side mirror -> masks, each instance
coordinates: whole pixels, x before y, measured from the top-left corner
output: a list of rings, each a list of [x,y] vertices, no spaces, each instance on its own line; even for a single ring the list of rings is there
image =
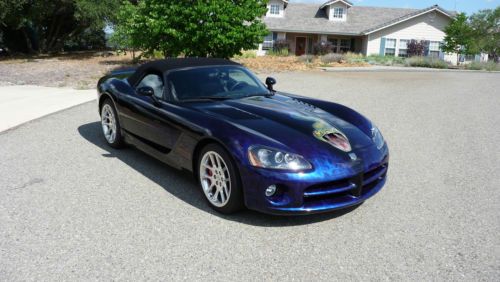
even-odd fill
[[[146,87],[140,87],[137,89],[137,93],[142,96],[152,96],[154,95],[154,91],[152,87],[144,86]]]
[[[274,91],[273,89],[273,85],[277,84],[275,79],[271,77],[267,77],[265,81],[265,83],[267,86],[267,87],[270,91]]]

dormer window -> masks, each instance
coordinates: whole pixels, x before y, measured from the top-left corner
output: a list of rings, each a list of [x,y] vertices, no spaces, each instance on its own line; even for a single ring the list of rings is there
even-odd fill
[[[269,11],[270,15],[279,15],[280,13],[280,5],[276,4],[271,4],[270,7]]]
[[[333,9],[333,18],[336,19],[342,20],[344,17],[345,13],[345,9],[341,7],[336,7],[334,8]]]

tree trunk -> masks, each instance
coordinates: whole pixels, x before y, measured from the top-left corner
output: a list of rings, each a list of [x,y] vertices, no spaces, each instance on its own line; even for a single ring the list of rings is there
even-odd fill
[[[33,46],[30,38],[26,30],[26,27],[22,27],[24,28],[21,28],[21,31],[26,43],[26,46],[29,54],[33,54],[34,52]]]

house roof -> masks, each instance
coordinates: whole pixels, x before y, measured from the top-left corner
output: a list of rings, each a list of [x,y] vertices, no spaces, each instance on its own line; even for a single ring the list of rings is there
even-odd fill
[[[328,1],[321,5],[319,9],[323,9],[324,8],[327,6],[331,5],[338,2],[342,2],[350,7],[354,5],[349,1],[343,0],[331,0],[329,1]]]
[[[449,17],[453,17],[454,13],[449,12],[438,6],[434,6],[424,9],[389,8],[358,6],[349,7],[347,20],[342,22],[329,20],[324,9],[319,9],[318,4],[301,4],[290,3],[287,8],[284,17],[268,17],[264,18],[264,22],[267,26],[269,30],[275,31],[292,32],[298,32],[324,34],[357,35],[364,35],[387,27],[412,18],[421,14],[433,11],[437,11]]]

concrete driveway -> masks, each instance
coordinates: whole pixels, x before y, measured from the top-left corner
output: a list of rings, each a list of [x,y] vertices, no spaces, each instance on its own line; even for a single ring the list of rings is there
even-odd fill
[[[77,90],[66,88],[59,88],[35,86],[0,86],[0,132],[11,128],[32,120],[58,111],[96,99],[97,95],[96,90]]]
[[[134,149],[116,150],[109,148],[101,135],[95,101],[32,122],[0,134],[0,280],[256,280],[324,280],[412,280],[497,281],[500,276],[500,186],[500,151],[498,147],[500,136],[500,75],[469,73],[287,73],[276,75],[278,89],[340,102],[358,110],[378,123],[392,150],[388,184],[378,195],[357,208],[342,212],[302,217],[274,217],[248,211],[232,216],[222,216],[209,209],[195,183],[189,175],[170,168]]]

